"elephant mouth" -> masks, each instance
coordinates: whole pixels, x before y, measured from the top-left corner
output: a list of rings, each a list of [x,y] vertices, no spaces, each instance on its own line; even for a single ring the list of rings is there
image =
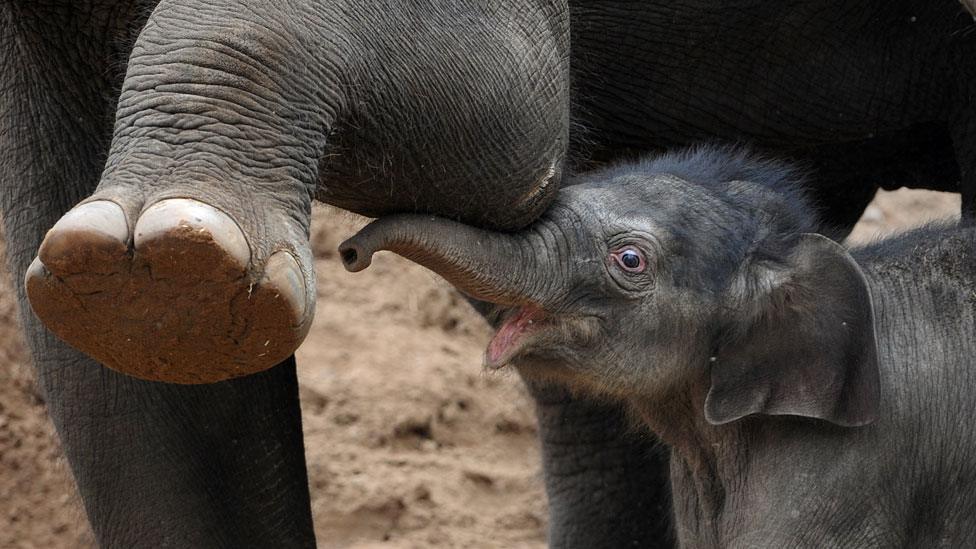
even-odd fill
[[[484,361],[486,367],[493,369],[499,369],[510,363],[516,356],[528,346],[537,334],[545,330],[553,325],[553,320],[540,308],[533,306],[525,306],[512,310],[498,328],[486,349]]]

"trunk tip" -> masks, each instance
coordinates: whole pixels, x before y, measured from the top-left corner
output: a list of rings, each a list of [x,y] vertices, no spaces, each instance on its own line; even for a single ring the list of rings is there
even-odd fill
[[[367,268],[371,263],[371,258],[372,254],[354,241],[354,239],[350,239],[340,244],[338,249],[342,262],[347,271],[352,272],[358,272]]]

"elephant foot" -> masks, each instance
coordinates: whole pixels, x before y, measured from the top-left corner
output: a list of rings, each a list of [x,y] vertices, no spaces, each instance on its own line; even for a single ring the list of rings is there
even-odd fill
[[[114,201],[96,200],[81,204],[63,216],[47,234],[25,278],[31,307],[44,324],[62,339],[110,368],[142,379],[185,384],[209,383],[247,375],[272,367],[292,354],[307,334],[314,310],[314,285],[309,264],[302,268],[301,255],[285,249],[271,252],[264,261],[255,259],[244,231],[229,215],[201,201],[172,197],[157,202],[144,209],[132,229],[124,210]]]

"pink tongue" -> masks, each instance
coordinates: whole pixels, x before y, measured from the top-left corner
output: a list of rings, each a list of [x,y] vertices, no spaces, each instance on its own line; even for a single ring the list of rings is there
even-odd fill
[[[514,348],[520,338],[526,331],[530,321],[535,320],[538,315],[538,311],[531,308],[525,307],[519,310],[517,314],[509,318],[499,329],[489,344],[487,351],[487,358],[492,363],[497,363],[509,352]]]

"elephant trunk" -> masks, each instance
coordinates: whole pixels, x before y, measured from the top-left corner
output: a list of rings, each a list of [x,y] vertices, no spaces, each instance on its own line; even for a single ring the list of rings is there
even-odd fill
[[[339,250],[347,271],[357,272],[369,266],[374,253],[381,250],[392,251],[437,273],[470,297],[502,305],[543,305],[553,299],[553,288],[558,286],[559,277],[552,258],[555,233],[546,230],[544,221],[516,234],[483,230],[439,217],[406,214],[391,216],[377,220],[340,245]]]

